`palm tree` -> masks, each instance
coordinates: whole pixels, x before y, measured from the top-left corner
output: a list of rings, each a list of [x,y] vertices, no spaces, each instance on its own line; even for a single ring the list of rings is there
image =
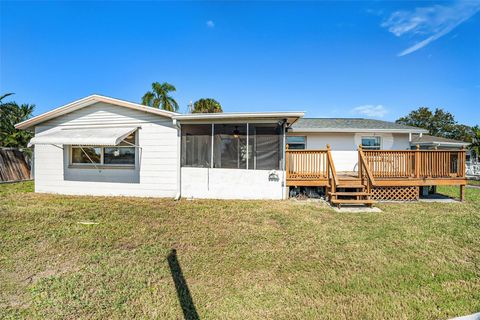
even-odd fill
[[[208,98],[204,98],[206,99],[200,99],[194,103],[194,107],[192,111],[192,113],[218,113],[223,112],[222,108],[219,102],[214,99]]]
[[[178,104],[168,93],[176,91],[176,87],[166,82],[163,83],[155,82],[152,85],[152,91],[146,92],[142,98],[142,104],[148,106],[162,109],[168,111],[176,112],[178,109]]]
[[[13,94],[6,94],[1,96],[0,97],[0,146],[7,147],[12,147],[19,148],[26,147],[29,141],[32,137],[33,133],[28,131],[15,129],[15,124],[28,119],[32,116],[35,106],[36,105],[23,104],[19,106],[15,101],[3,103],[2,99]]]

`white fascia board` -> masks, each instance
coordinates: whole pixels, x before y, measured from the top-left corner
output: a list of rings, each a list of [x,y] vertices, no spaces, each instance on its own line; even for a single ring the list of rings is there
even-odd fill
[[[407,134],[408,133],[428,133],[428,131],[423,129],[378,129],[342,128],[343,129],[335,128],[291,128],[289,132],[302,133],[359,133],[403,133]]]
[[[104,96],[98,95],[93,95],[80,99],[62,106],[19,123],[15,125],[15,128],[20,129],[26,129],[59,116],[78,110],[98,102],[102,102],[119,106],[126,107],[131,109],[154,114],[165,117],[171,118],[179,113],[177,113],[158,109],[134,103]]]
[[[263,119],[267,118],[274,119],[295,118],[299,118],[304,116],[304,112],[276,112],[254,113],[235,113],[224,113],[202,114],[176,115],[172,117],[178,121],[201,120],[214,120],[235,119],[233,120],[242,119],[256,119],[254,118]]]
[[[302,112],[269,112],[265,113],[228,113],[208,114],[182,115],[174,116],[173,119],[174,123],[187,124],[211,124],[220,123],[224,124],[245,123],[245,122],[252,123],[275,123],[284,119],[290,124],[295,122],[305,114]]]

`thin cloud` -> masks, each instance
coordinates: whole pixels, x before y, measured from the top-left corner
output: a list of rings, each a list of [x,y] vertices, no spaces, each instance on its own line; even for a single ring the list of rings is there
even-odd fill
[[[363,105],[353,108],[351,111],[351,113],[365,116],[370,117],[377,117],[381,118],[385,116],[388,112],[388,110],[382,105]]]
[[[389,18],[380,25],[398,37],[405,36],[413,38],[427,37],[399,53],[398,56],[404,56],[414,52],[424,47],[455,29],[457,26],[466,21],[480,11],[480,2],[474,1],[459,1],[449,6],[439,5],[435,5],[428,7],[419,7],[412,11],[397,11],[391,14]]]
[[[215,26],[215,24],[213,20],[209,20],[206,22],[206,26],[209,28],[214,28]]]

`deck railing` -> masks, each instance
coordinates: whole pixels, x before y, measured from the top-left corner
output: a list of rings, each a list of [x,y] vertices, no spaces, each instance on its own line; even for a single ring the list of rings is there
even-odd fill
[[[293,150],[287,148],[286,155],[286,176],[287,180],[313,180],[311,181],[327,179],[328,177],[328,163],[327,150]]]
[[[465,178],[466,159],[465,150],[404,150],[400,151],[388,150],[359,150],[359,177],[373,185],[375,184],[375,179],[448,179]],[[322,180],[327,181],[331,184],[338,184],[334,164],[329,149],[315,150],[293,150],[287,148],[286,155],[286,177],[288,181],[317,181]]]
[[[372,173],[375,178],[464,178],[465,176],[465,150],[405,150],[401,151],[385,150],[363,150],[366,161]]]
[[[366,191],[370,194],[371,190],[375,184],[374,176],[370,169],[370,168],[368,164],[364,153],[361,146],[360,145],[358,152],[358,174],[362,184],[366,186]]]

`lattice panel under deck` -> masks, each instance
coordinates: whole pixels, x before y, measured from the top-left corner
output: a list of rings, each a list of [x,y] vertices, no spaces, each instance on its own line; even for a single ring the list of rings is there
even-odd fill
[[[408,187],[377,187],[373,188],[372,193],[372,199],[377,200],[384,200],[407,201],[414,201],[419,199],[419,187],[410,186]]]

